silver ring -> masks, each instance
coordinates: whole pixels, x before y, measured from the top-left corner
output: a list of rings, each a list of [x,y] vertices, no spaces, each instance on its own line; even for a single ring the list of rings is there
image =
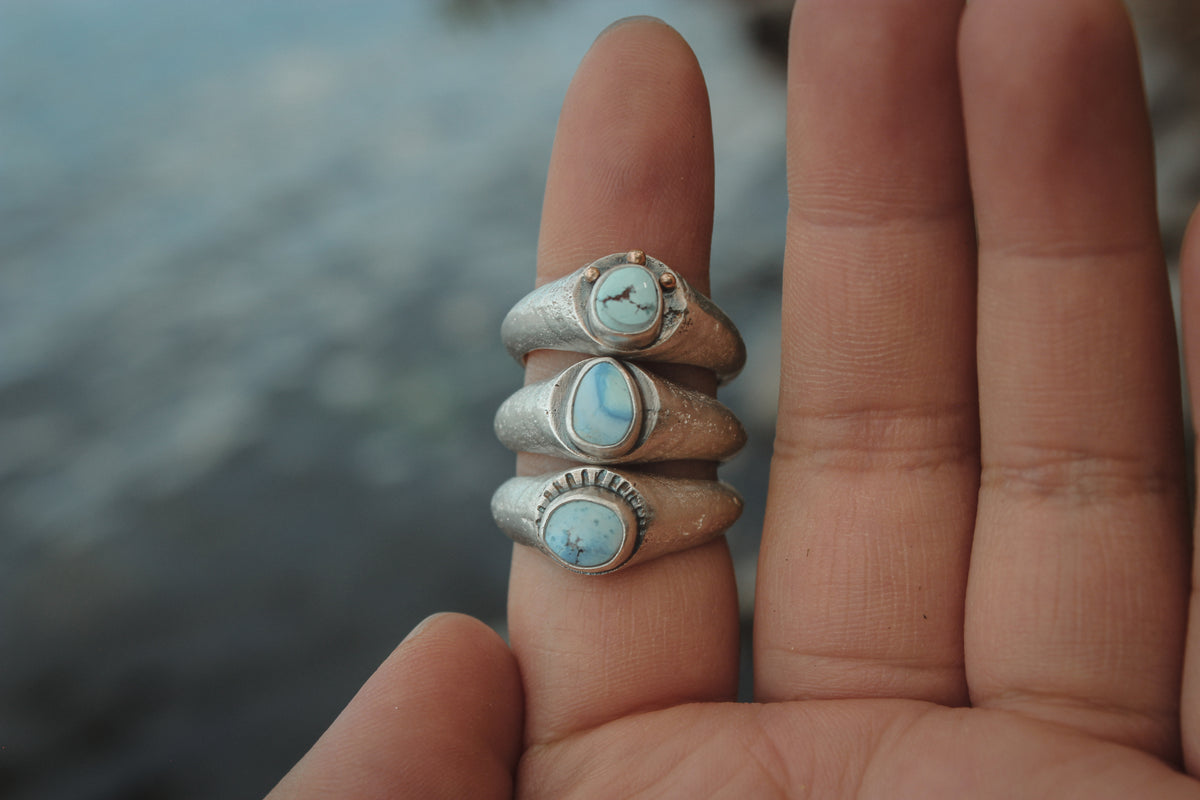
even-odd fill
[[[539,349],[565,350],[587,354],[688,364],[711,369],[722,384],[737,376],[745,362],[746,348],[735,326],[714,303],[661,262],[637,250],[610,255],[531,292],[511,309],[501,325],[502,338],[509,353],[521,363],[530,352]]]
[[[548,454],[586,463],[613,464],[683,459],[726,460],[739,451],[746,441],[746,431],[731,411],[710,396],[664,380],[637,367],[607,356],[580,361],[550,380],[532,384],[517,391],[501,405],[494,422],[497,438],[512,451]]]
[[[497,525],[516,542],[540,550],[561,566],[581,574],[606,573],[698,545],[716,538],[735,522],[743,510],[743,500],[734,489],[723,482],[662,477],[629,471],[617,472],[603,468],[579,467],[542,476],[512,478],[501,485],[492,498],[492,513]]]

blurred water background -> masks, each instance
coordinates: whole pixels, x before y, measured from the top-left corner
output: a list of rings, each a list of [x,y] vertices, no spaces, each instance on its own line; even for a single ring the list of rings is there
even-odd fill
[[[712,82],[721,174],[716,292],[747,331],[755,362],[735,395],[762,451],[775,405],[771,374],[783,208],[781,80],[754,47],[737,8],[705,2],[517,3],[112,0],[0,4],[0,794],[12,798],[184,798],[260,796],[305,750],[412,625],[435,610],[464,610],[501,628],[510,546],[489,520],[488,500],[514,463],[490,433],[493,411],[522,378],[497,338],[515,286],[531,285],[541,196],[558,109],[572,72],[597,32],[624,13],[653,13],[675,22],[696,48]],[[725,473],[741,485],[761,484],[765,461],[745,456]],[[754,535],[736,535],[751,558]]]
[[[668,19],[692,43],[709,80],[718,156],[713,293],[741,327],[752,355],[746,373],[722,395],[748,425],[752,443],[722,474],[746,493],[749,511],[730,536],[748,609],[777,391],[779,266],[786,213],[780,44],[787,20],[778,3],[663,0],[632,2],[443,0],[337,3],[314,0],[7,0],[0,4],[0,795],[18,799],[251,797],[263,794],[312,743],[367,676],[417,621],[438,609],[471,612],[502,630],[510,546],[489,520],[489,494],[512,470],[512,458],[491,437],[491,414],[522,377],[498,341],[498,325],[518,286],[531,285],[541,196],[559,106],[574,68],[598,32],[620,15],[649,13]],[[1186,212],[1198,194],[1195,80],[1179,80],[1190,57],[1177,24],[1146,51],[1164,170],[1165,241],[1175,253]],[[1163,2],[1146,18],[1171,20]]]

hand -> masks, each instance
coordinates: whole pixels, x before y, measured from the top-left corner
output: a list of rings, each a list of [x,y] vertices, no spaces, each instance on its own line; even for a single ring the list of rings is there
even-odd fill
[[[1133,37],[1117,0],[940,0],[801,0],[795,9],[789,73],[789,216],[783,292],[783,351],[778,428],[756,594],[754,704],[735,704],[739,623],[731,562],[723,540],[600,579],[570,575],[527,548],[514,552],[509,610],[512,650],[482,624],[458,615],[433,617],[404,641],[273,797],[486,797],[516,794],[532,797],[1193,797],[1200,786],[1179,769],[1200,770],[1200,663],[1186,661],[1189,580],[1188,506],[1173,321],[1157,226],[1150,141]],[[537,277],[543,283],[601,255],[637,247],[661,258],[706,292],[713,185],[710,121],[701,73],[685,43],[662,23],[632,19],[602,34],[579,69],[563,109],[546,192]],[[1200,231],[1193,225],[1184,265],[1185,320],[1200,320]],[[530,360],[531,380],[556,372],[564,356],[540,353]],[[676,371],[675,377],[712,390],[711,376]],[[522,457],[526,475],[550,469],[545,461]],[[1200,375],[1200,341],[1193,342],[1192,375]]]

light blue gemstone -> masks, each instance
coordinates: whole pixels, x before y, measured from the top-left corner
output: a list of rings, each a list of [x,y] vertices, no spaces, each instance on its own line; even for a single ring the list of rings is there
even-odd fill
[[[659,307],[659,297],[656,279],[647,269],[639,266],[626,266],[609,271],[597,283],[593,291],[592,300],[597,319],[610,329],[624,333],[637,333],[647,330],[657,319]]]
[[[579,499],[566,502],[554,509],[544,524],[544,541],[551,551],[566,563],[585,568],[597,567],[611,561],[620,551],[625,538],[624,526],[619,515],[609,507],[590,500]]]
[[[634,400],[627,380],[619,368],[607,361],[598,361],[586,369],[579,378],[576,386],[571,413],[571,428],[576,437],[595,446],[610,447],[621,443],[629,433],[634,424]]]

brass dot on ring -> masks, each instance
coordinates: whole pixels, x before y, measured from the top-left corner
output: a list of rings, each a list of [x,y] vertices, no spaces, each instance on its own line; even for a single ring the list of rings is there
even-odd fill
[[[676,276],[670,272],[663,272],[659,277],[659,282],[663,289],[669,291],[674,289],[677,284]]]
[[[595,282],[598,278],[600,273],[598,269],[594,267],[588,267],[583,274],[583,280],[589,283]]]
[[[627,263],[643,265],[646,263],[646,255],[644,251],[638,250],[632,250],[627,253],[626,257]]]

